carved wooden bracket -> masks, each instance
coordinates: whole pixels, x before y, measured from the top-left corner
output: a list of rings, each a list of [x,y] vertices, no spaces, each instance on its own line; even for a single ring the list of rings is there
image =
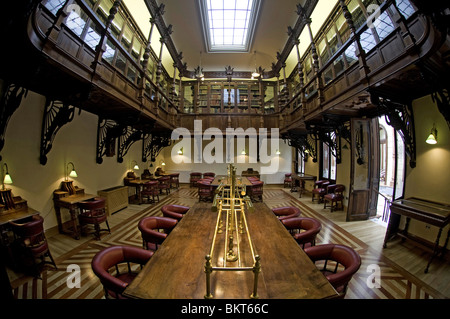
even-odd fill
[[[171,145],[172,141],[170,137],[170,133],[148,133],[143,135],[143,144],[142,161],[146,163],[149,157],[151,162],[154,162],[159,154],[163,148]]]
[[[28,90],[15,85],[16,84],[9,84],[5,83],[4,90],[2,90],[2,94],[0,102],[0,152],[3,148],[5,143],[5,136],[8,123],[13,113],[17,110],[21,103],[23,97],[27,95]],[[0,161],[2,158],[0,155]]]
[[[297,148],[303,154],[303,158],[306,159],[311,155],[313,162],[317,162],[318,159],[317,154],[317,136],[314,134],[303,133],[290,131],[287,133],[282,135],[282,139],[286,141],[289,146]]]
[[[62,127],[73,120],[75,112],[75,107],[68,104],[68,103],[59,101],[55,101],[47,97],[42,124],[41,136],[40,151],[40,163],[45,166],[47,162],[47,155],[52,148],[53,141],[57,133],[60,129]]]

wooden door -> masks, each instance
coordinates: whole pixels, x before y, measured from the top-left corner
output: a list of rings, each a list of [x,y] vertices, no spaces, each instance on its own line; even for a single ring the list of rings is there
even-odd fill
[[[379,143],[378,118],[372,119],[352,119],[351,124],[352,152],[351,163],[351,175],[349,201],[347,213],[347,221],[351,221],[366,220],[370,217],[376,215],[378,197],[376,192],[379,187]]]

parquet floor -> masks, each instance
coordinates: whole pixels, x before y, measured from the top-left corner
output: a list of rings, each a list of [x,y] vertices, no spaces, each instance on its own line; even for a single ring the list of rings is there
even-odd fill
[[[350,283],[346,298],[351,299],[442,299],[450,297],[450,268],[447,261],[435,260],[429,273],[425,275],[421,263],[426,263],[429,253],[415,247],[392,243],[386,250],[381,248],[385,230],[382,226],[372,221],[346,223],[344,213],[339,211],[330,213],[329,209],[324,210],[322,205],[312,204],[308,194],[299,199],[297,193],[291,194],[286,190],[276,187],[265,187],[263,200],[270,208],[286,206],[298,206],[302,211],[303,216],[317,218],[323,225],[316,244],[337,243],[353,247],[361,256],[363,264]],[[55,258],[58,268],[46,267],[42,273],[42,280],[10,272],[10,276],[15,298],[22,299],[103,299],[103,288],[91,269],[90,263],[94,255],[103,248],[112,245],[131,245],[141,247],[142,243],[137,225],[140,219],[146,216],[161,216],[160,208],[167,204],[177,204],[191,206],[197,202],[196,189],[183,186],[178,191],[174,191],[168,196],[163,197],[159,203],[151,205],[133,205],[110,216],[111,234],[105,233],[99,242],[88,235],[77,241],[66,235],[57,234],[48,238],[52,253]],[[71,288],[67,285],[69,276],[66,268],[70,265],[78,265],[81,270],[81,281],[80,288]],[[374,288],[373,273],[374,266],[380,270],[380,286]]]

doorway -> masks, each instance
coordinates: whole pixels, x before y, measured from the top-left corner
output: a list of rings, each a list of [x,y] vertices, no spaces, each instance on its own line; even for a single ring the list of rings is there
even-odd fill
[[[399,134],[386,121],[384,116],[378,118],[379,125],[380,157],[380,175],[378,196],[377,213],[378,221],[386,227],[389,220],[390,214],[389,206],[392,201],[403,197],[404,189],[404,183],[406,168],[405,148],[403,140]]]

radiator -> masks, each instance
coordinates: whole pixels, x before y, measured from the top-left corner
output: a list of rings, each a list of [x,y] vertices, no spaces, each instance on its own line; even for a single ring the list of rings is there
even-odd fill
[[[98,191],[98,195],[106,199],[106,209],[108,216],[128,206],[128,186],[118,186],[107,189]]]

